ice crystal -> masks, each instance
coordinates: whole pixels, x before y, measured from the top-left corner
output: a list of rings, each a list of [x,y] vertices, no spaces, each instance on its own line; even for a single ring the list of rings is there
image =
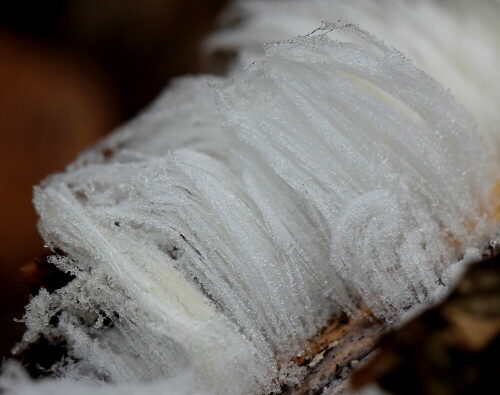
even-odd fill
[[[239,23],[228,23],[229,27],[215,34],[208,42],[211,49],[236,51],[240,58],[235,70],[261,56],[263,43],[273,40],[282,40],[311,31],[323,20],[332,21],[345,20],[358,24],[404,53],[422,69],[450,90],[475,116],[483,133],[492,139],[496,150],[500,154],[500,135],[498,131],[500,96],[500,33],[498,21],[500,13],[500,2],[496,0],[478,0],[473,2],[465,0],[238,0],[226,13],[226,22],[237,18]]]
[[[343,310],[356,315],[362,305],[370,307],[378,317],[392,322],[415,303],[427,301],[447,280],[449,267],[488,230],[485,207],[492,182],[492,161],[471,115],[441,86],[400,53],[350,23],[327,24],[306,36],[265,45],[265,56],[231,78],[189,78],[178,81],[143,114],[82,155],[66,172],[52,176],[36,189],[35,204],[40,217],[39,229],[48,245],[65,252],[52,260],[58,267],[76,276],[68,285],[51,294],[43,290],[29,303],[25,319],[27,327],[21,349],[42,336],[54,342],[65,338],[69,360],[57,368],[68,379],[104,379],[115,383],[147,381],[191,371],[197,385],[217,393],[263,393],[277,390],[282,382],[300,380],[301,370],[288,363],[333,315]]]

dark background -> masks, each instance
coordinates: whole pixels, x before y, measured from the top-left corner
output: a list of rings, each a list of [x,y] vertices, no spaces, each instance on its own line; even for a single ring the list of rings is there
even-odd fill
[[[36,230],[36,215],[31,203],[32,187],[49,174],[62,170],[83,149],[135,114],[156,96],[173,76],[210,70],[213,66],[210,59],[200,51],[200,42],[215,27],[216,15],[228,0],[56,0],[34,1],[12,0],[0,2],[0,141],[2,150],[0,158],[0,358],[7,356],[11,347],[23,332],[23,326],[13,322],[14,317],[20,318],[29,297],[29,291],[19,269],[44,252],[43,243]]]

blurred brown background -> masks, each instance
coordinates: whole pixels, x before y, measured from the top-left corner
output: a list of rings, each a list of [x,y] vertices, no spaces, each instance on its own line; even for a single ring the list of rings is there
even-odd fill
[[[13,323],[13,318],[22,316],[23,308],[29,297],[28,289],[19,271],[20,267],[44,252],[43,243],[36,231],[36,215],[31,203],[32,187],[49,174],[61,170],[83,149],[135,114],[157,95],[172,76],[206,71],[207,63],[199,51],[200,42],[214,28],[216,15],[228,0],[66,0],[28,1],[3,1],[0,6],[0,131],[2,152],[0,156],[0,357],[5,357],[13,343],[22,333],[23,325]]]

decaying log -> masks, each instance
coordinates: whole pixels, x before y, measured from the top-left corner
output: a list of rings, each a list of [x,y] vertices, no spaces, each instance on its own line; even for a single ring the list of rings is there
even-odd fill
[[[307,394],[342,394],[347,388],[347,378],[350,372],[355,368],[375,349],[378,340],[385,330],[385,324],[372,316],[369,311],[365,310],[365,315],[356,317],[349,317],[344,315],[332,321],[319,338],[311,343],[309,356],[296,359],[297,364],[305,366],[307,370],[306,377],[299,386],[290,388],[283,388],[283,394]]]

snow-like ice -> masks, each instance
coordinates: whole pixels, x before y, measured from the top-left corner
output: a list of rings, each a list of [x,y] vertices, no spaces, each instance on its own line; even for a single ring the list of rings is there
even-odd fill
[[[422,69],[451,91],[476,117],[482,133],[493,140],[494,146],[500,158],[500,134],[498,130],[498,108],[500,104],[500,26],[498,20],[500,13],[500,1],[493,0],[399,0],[238,0],[227,10],[225,18],[228,27],[219,31],[207,43],[211,50],[237,51],[239,58],[235,70],[262,56],[262,44],[271,40],[284,40],[312,30],[323,20],[330,21],[347,20],[357,24],[404,53]],[[231,21],[237,19],[238,23]]]
[[[494,161],[472,115],[441,86],[403,55],[350,23],[326,24],[307,36],[266,44],[264,56],[230,78],[206,77],[180,79],[140,116],[82,155],[63,173],[52,176],[36,189],[35,204],[40,217],[39,229],[48,246],[64,251],[65,256],[53,257],[53,262],[76,278],[53,294],[43,290],[29,302],[25,319],[27,329],[20,350],[42,336],[54,341],[65,339],[70,356],[56,368],[68,380],[104,380],[116,383],[150,381],[191,371],[194,388],[221,393],[265,393],[301,379],[301,368],[285,362],[307,349],[307,343],[331,317],[343,310],[356,315],[366,305],[380,318],[394,323],[411,305],[427,302],[450,281],[450,269],[469,246],[476,246],[489,231],[487,204],[494,179]]]

